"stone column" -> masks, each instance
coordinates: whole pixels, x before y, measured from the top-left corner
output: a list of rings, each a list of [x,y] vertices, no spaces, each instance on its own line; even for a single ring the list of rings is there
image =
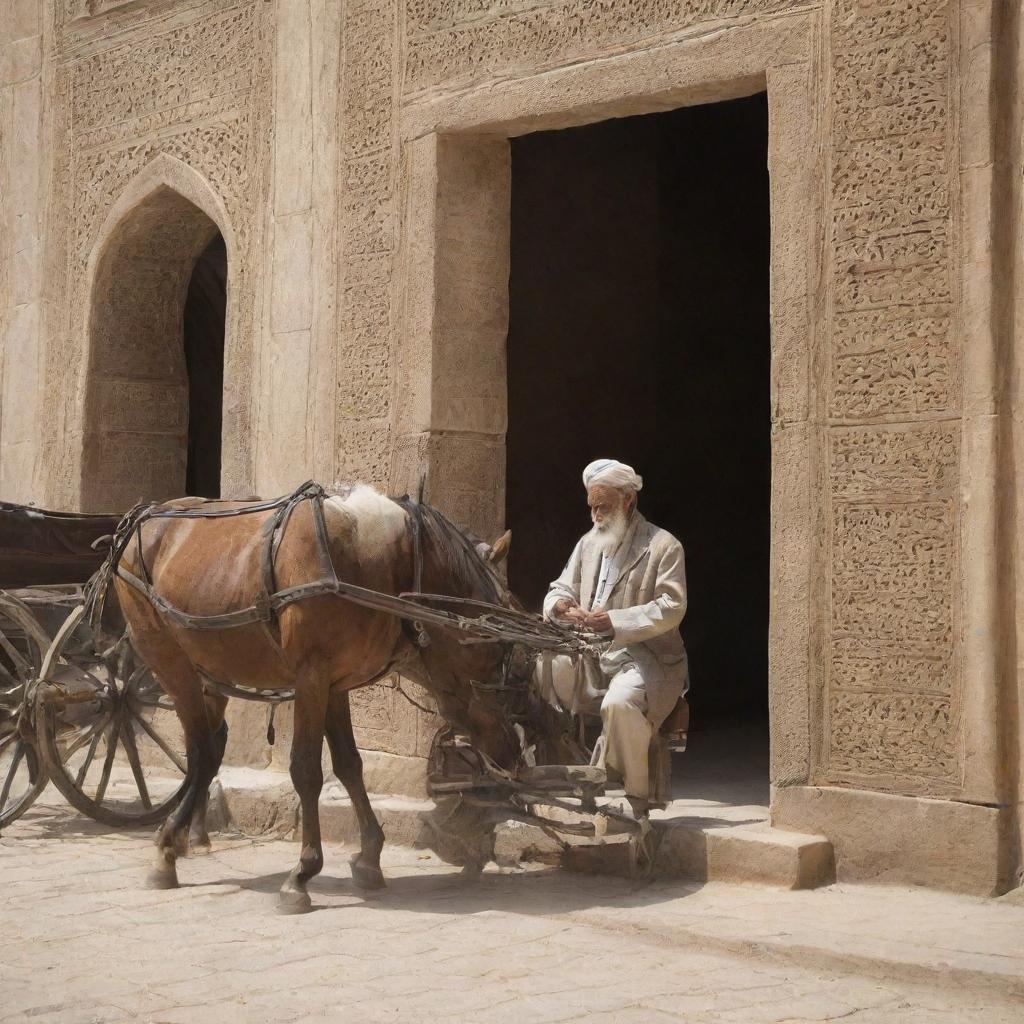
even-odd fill
[[[310,477],[333,478],[334,333],[332,319],[334,287],[334,199],[336,172],[336,103],[340,32],[338,0],[281,0],[277,9],[274,105],[273,195],[268,228],[267,279],[269,302],[264,318],[260,370],[256,484],[261,495],[272,496],[288,490]]]
[[[415,493],[420,475],[425,478],[427,497],[458,523],[492,541],[504,527],[505,434],[507,423],[505,368],[508,313],[510,156],[507,139],[482,136],[447,137],[432,134],[409,144],[410,212],[405,273],[406,317],[396,407],[396,444],[391,487]]]
[[[33,498],[41,350],[41,180],[43,171],[42,68],[44,12],[43,0],[9,0],[0,7],[0,331],[3,340],[0,403],[0,499],[27,502]]]

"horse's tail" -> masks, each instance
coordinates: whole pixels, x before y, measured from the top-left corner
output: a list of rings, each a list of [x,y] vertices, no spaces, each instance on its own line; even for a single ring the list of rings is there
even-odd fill
[[[107,555],[100,567],[86,583],[84,591],[84,602],[87,618],[94,629],[98,627],[102,617],[111,581],[122,556],[138,526],[154,506],[155,502],[140,502],[121,518],[112,537]]]

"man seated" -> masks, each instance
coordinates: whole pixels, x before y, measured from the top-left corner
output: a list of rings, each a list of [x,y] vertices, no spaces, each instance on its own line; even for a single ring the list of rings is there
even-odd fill
[[[655,796],[650,790],[648,753],[652,737],[688,687],[687,655],[678,628],[686,610],[686,586],[683,547],[674,536],[648,522],[636,508],[642,479],[631,467],[607,458],[589,464],[582,475],[594,528],[580,539],[560,577],[551,584],[544,605],[545,617],[607,635],[612,642],[598,662],[560,657],[552,659],[549,683],[559,703],[576,713],[601,713],[602,731],[592,763],[621,775],[631,811],[637,817],[647,814]]]

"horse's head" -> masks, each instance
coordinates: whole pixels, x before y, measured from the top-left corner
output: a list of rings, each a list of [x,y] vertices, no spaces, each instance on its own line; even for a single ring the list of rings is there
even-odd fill
[[[458,730],[468,734],[473,744],[503,768],[512,769],[521,762],[525,748],[532,746],[539,750],[558,750],[558,739],[565,729],[556,712],[537,698],[531,686],[534,653],[514,643],[480,642],[449,628],[426,626],[430,642],[420,653],[426,672],[422,681],[434,696],[442,715]],[[477,601],[512,609],[521,607],[494,568],[508,554],[511,538],[509,531],[491,545],[463,532],[432,507],[422,504],[411,512],[419,516],[422,592],[460,599],[439,606],[470,617],[481,611],[461,602]]]

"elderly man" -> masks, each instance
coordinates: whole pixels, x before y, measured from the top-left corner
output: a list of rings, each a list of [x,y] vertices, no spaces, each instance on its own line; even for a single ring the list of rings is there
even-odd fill
[[[551,584],[543,607],[547,618],[607,635],[612,642],[598,662],[573,663],[567,658],[554,658],[549,682],[559,702],[577,712],[601,714],[603,728],[593,762],[622,776],[632,814],[646,815],[651,803],[648,754],[652,737],[688,686],[687,656],[678,628],[687,607],[683,548],[676,537],[646,521],[636,508],[643,479],[629,466],[607,458],[589,464],[582,475],[594,528],[579,540],[561,576]]]

